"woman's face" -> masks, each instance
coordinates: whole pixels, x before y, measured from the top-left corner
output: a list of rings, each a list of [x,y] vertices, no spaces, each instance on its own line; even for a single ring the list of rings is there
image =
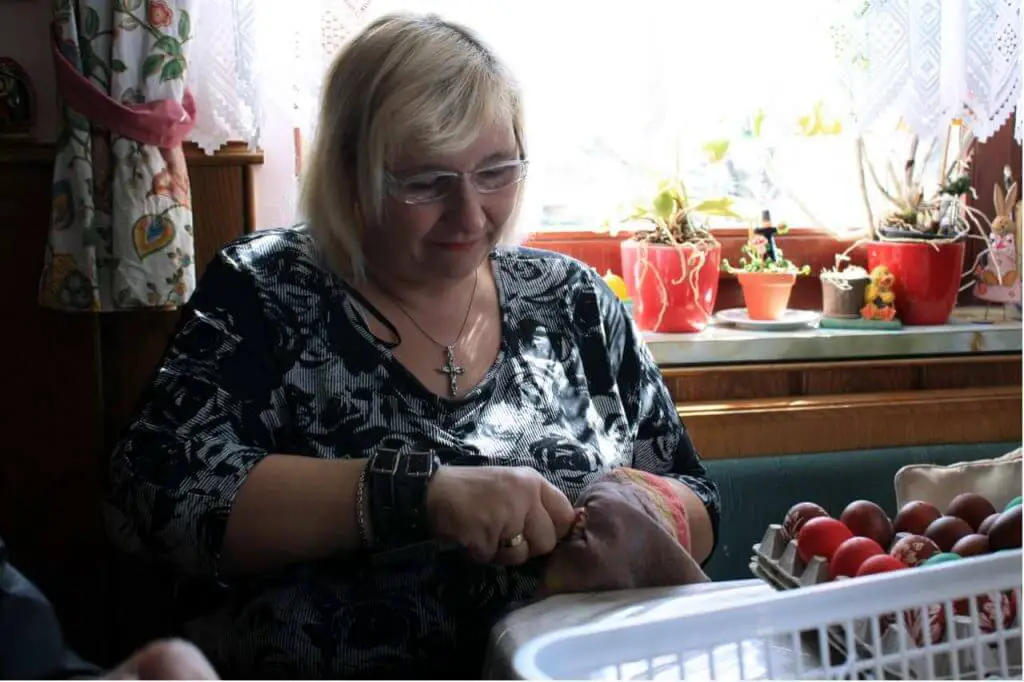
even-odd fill
[[[383,224],[368,232],[364,250],[369,268],[373,275],[417,283],[428,283],[462,279],[472,274],[499,240],[516,204],[518,185],[513,184],[493,192],[480,192],[469,175],[440,179],[451,188],[445,197],[436,200],[410,204],[405,199],[430,189],[437,180],[436,172],[468,173],[498,167],[519,157],[512,125],[492,125],[481,130],[476,139],[462,151],[448,155],[425,154],[410,148],[400,156],[389,170],[399,187],[406,182],[407,191],[390,192],[386,195]]]

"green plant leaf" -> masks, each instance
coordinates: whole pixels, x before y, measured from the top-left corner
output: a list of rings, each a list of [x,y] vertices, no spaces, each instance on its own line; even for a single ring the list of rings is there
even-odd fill
[[[161,82],[163,82],[180,79],[184,73],[184,64],[183,60],[176,58],[170,60],[164,65],[160,75]]]
[[[191,20],[188,11],[181,9],[180,14],[178,28],[178,38],[182,41],[188,40],[190,38],[191,24]]]
[[[110,69],[115,73],[123,73],[127,71],[127,65],[122,61],[118,59],[113,59],[110,64]]]
[[[666,221],[669,220],[676,207],[676,201],[673,193],[671,187],[666,187],[655,197],[652,203],[653,212],[659,217]]]
[[[166,52],[169,56],[178,57],[182,56],[182,46],[178,39],[172,36],[164,35],[155,42],[154,48]]]
[[[125,6],[128,11],[133,11],[137,10],[141,8],[144,0],[125,0]]]
[[[704,144],[702,148],[707,154],[710,162],[715,163],[724,159],[729,150],[730,140],[726,139],[716,140]]]
[[[88,39],[94,38],[99,31],[100,21],[99,15],[93,7],[89,7],[86,12],[83,30],[83,36]]]
[[[752,122],[752,133],[755,138],[761,136],[763,123],[766,117],[766,115],[763,109],[759,108],[755,113]]]
[[[158,72],[165,61],[165,55],[161,54],[152,54],[143,61],[142,72],[143,78],[149,78]]]
[[[140,26],[139,22],[133,16],[126,14],[122,16],[120,23],[120,28],[125,31],[132,31],[136,29]]]
[[[712,199],[703,201],[693,208],[694,212],[711,215],[726,217],[741,218],[741,216],[733,210],[733,199],[728,197]]]

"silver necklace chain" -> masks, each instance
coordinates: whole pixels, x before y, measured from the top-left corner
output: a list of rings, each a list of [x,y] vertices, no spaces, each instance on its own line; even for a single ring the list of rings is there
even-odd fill
[[[445,344],[439,341],[419,324],[413,315],[408,311],[396,297],[391,298],[403,313],[425,337],[442,349],[445,355],[445,361],[441,368],[436,368],[437,372],[444,374],[448,377],[449,387],[449,396],[453,398],[457,397],[458,389],[458,377],[465,373],[465,368],[457,364],[454,357],[454,350],[461,340],[467,324],[474,302],[479,280],[479,268],[475,274],[474,283],[471,295],[464,318],[455,339],[449,344]]]

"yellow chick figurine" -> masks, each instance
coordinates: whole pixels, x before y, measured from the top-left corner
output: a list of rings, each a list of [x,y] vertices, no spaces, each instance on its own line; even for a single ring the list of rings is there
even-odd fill
[[[896,316],[895,295],[892,289],[894,282],[894,277],[885,265],[878,265],[870,272],[870,281],[865,290],[865,304],[861,311],[861,317],[866,320],[875,320],[892,321]]]

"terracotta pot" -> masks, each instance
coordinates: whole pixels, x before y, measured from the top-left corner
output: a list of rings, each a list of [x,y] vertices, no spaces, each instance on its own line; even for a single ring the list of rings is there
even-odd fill
[[[787,308],[792,289],[796,279],[796,273],[791,273],[737,272],[736,276],[741,286],[747,311],[748,317],[753,320],[778,320],[783,316]]]
[[[871,279],[864,277],[838,280],[848,285],[848,288],[841,288],[836,281],[828,278],[820,278],[822,289],[823,316],[831,318],[851,319],[860,317],[860,310],[864,305],[864,298],[865,290]]]
[[[869,272],[879,265],[886,265],[894,278],[894,286],[896,316],[906,325],[941,325],[946,323],[954,307],[958,293],[964,264],[965,244],[961,242],[936,244],[928,241],[914,242],[892,242],[878,241],[867,244],[868,264]]]
[[[676,246],[649,244],[626,240],[621,243],[623,278],[633,304],[633,316],[640,330],[669,333],[692,333],[701,331],[710,323],[718,290],[721,245],[705,246],[686,245]],[[704,252],[703,263],[697,271],[693,264],[700,262],[700,251]]]

